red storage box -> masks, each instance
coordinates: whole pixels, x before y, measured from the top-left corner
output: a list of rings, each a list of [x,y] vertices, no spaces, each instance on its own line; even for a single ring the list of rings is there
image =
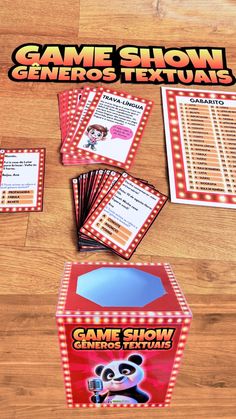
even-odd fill
[[[191,321],[192,315],[169,264],[155,263],[107,263],[66,263],[60,293],[57,314],[58,331],[68,406],[73,407],[162,407],[168,406],[170,402]]]

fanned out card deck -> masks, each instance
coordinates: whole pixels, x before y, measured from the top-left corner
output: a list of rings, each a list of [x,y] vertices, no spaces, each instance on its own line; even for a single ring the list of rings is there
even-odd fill
[[[120,173],[116,171],[106,169],[104,170],[94,170],[80,175],[72,180],[76,223],[77,228],[78,248],[81,251],[87,251],[110,250],[117,254],[125,259],[129,259],[163,207],[167,200],[166,196],[162,194],[146,181],[138,179],[124,172]]]
[[[58,94],[61,135],[61,143],[62,163],[65,165],[96,163],[102,163],[123,168],[127,170],[132,164],[153,104],[153,102],[148,100],[125,93],[101,87],[95,88],[86,87],[82,89],[67,90]]]

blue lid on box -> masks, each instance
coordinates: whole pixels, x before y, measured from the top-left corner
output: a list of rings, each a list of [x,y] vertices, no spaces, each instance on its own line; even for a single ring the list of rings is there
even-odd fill
[[[142,307],[166,294],[166,291],[160,278],[147,272],[134,268],[129,267],[125,268],[113,267],[102,267],[79,276],[77,282],[76,293],[81,296],[103,307]]]

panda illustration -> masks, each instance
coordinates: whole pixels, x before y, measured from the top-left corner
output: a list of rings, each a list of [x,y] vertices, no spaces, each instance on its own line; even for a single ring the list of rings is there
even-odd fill
[[[97,401],[94,395],[91,400],[98,403],[105,403],[126,404],[146,403],[149,399],[148,394],[141,390],[138,385],[142,380],[144,376],[143,370],[140,366],[143,361],[142,355],[134,354],[129,356],[127,360],[116,360],[111,362],[105,366],[103,365],[98,365],[95,369],[95,373],[101,378],[105,392],[104,394],[99,394]]]

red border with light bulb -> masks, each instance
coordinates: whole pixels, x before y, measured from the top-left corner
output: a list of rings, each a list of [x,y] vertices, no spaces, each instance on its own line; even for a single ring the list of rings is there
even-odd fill
[[[88,236],[94,238],[109,248],[112,248],[116,253],[120,255],[126,259],[129,259],[148,230],[167,201],[168,198],[163,194],[124,172],[116,182],[114,186],[111,191],[107,193],[107,189],[104,188],[99,197],[100,202],[99,207],[95,209],[93,213],[89,216],[84,225],[80,231]],[[141,227],[137,232],[131,243],[129,245],[127,249],[125,249],[120,246],[110,238],[106,237],[102,232],[96,230],[94,226],[100,215],[114,195],[122,186],[127,179],[132,182],[136,185],[142,188],[149,193],[153,194],[154,196],[159,198],[157,203],[148,216]],[[112,181],[110,179],[110,184]]]
[[[180,124],[178,121],[178,112],[177,97],[188,97],[213,100],[215,99],[220,100],[235,100],[235,109],[236,107],[236,94],[232,92],[220,92],[189,89],[167,88],[162,88],[164,103],[164,112],[166,132],[167,142],[167,154],[171,154],[169,161],[169,171],[171,170],[170,165],[170,159],[174,175],[174,185],[171,185],[171,189],[175,188],[175,197],[172,196],[172,201],[175,202],[188,203],[211,206],[218,206],[223,207],[236,208],[236,195],[222,192],[217,193],[210,190],[204,192],[197,189],[191,191],[187,188],[186,175],[184,164],[185,161],[181,139]]]
[[[22,205],[10,207],[0,207],[0,212],[35,212],[33,211],[39,212],[43,210],[43,198],[44,184],[45,166],[45,162],[46,148],[24,148],[20,149],[0,149],[0,184],[1,186],[2,174],[4,167],[4,161],[6,154],[11,153],[39,153],[38,175],[37,194],[37,200],[35,206],[22,206]]]
[[[89,393],[86,389],[86,383],[83,377],[92,373],[89,369],[94,360],[95,364],[98,358],[111,359],[127,356],[127,350],[76,351],[72,348],[71,331],[76,327],[145,327],[176,327],[176,338],[173,345],[173,350],[169,352],[169,357],[165,358],[167,351],[140,351],[148,364],[146,375],[142,388],[148,391],[151,397],[147,403],[127,404],[100,403],[99,408],[152,408],[169,406],[174,388],[191,322],[192,315],[185,298],[176,280],[170,265],[166,263],[127,263],[95,262],[83,263],[73,262],[66,263],[60,291],[56,316],[57,320],[59,340],[63,369],[67,402],[69,408],[98,408],[96,404],[91,402]],[[78,276],[82,274],[103,267],[132,267],[149,272],[155,271],[162,280],[163,285],[168,289],[168,294],[165,298],[165,302],[161,305],[157,302],[152,305],[148,304],[141,309],[124,307],[120,308],[110,307],[102,308],[87,300],[83,308],[83,301],[75,292]],[[155,377],[156,377],[155,390],[151,391]],[[164,386],[160,377],[166,382]]]
[[[65,146],[69,147],[68,153],[71,154],[72,159],[80,157],[87,159],[92,159],[96,162],[97,160],[99,163],[112,165],[127,169],[129,169],[132,164],[136,154],[137,150],[151,111],[153,105],[153,101],[148,100],[134,96],[128,94],[123,92],[113,90],[108,88],[98,87],[100,88],[91,89],[87,88],[86,93],[82,94],[81,102],[81,106],[83,105],[82,101],[84,96],[83,95],[95,90],[96,92],[95,96],[91,104],[78,129],[76,127],[76,132],[70,138],[70,143],[65,143],[62,149],[63,151],[67,150]],[[102,156],[96,153],[82,149],[79,148],[79,143],[82,137],[87,125],[89,120],[92,118],[101,97],[104,92],[110,93],[113,95],[120,97],[133,100],[146,106],[144,110],[138,126],[134,135],[130,149],[126,158],[125,162],[121,162],[121,161]]]

